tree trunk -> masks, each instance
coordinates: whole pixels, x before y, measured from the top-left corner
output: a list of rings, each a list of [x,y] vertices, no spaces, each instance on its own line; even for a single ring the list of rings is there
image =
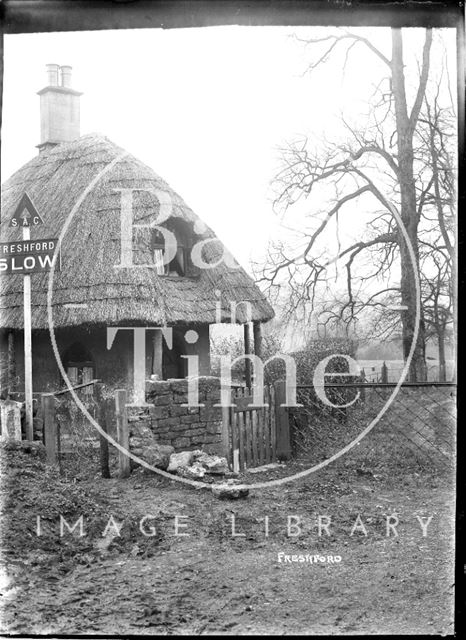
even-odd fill
[[[438,342],[438,347],[439,369],[439,382],[446,382],[446,369],[445,346],[445,332],[443,327],[439,327],[437,332]]]
[[[403,49],[401,29],[392,30],[392,87],[395,107],[400,193],[400,215],[412,248],[414,264],[406,241],[399,228],[399,240],[401,271],[400,285],[402,306],[407,308],[401,313],[403,344],[403,354],[405,361],[409,354],[416,329],[417,320],[416,307],[416,299],[417,295],[415,273],[419,274],[419,262],[418,233],[419,217],[416,206],[416,195],[413,165],[414,161],[413,135],[418,116],[415,110],[419,95],[422,102],[425,91],[424,73],[428,73],[428,54],[426,62],[425,53],[429,54],[431,33],[427,31],[424,52],[423,71],[421,75],[418,96],[410,116],[407,109],[403,60]],[[419,319],[418,334],[409,371],[409,381],[426,381],[427,373],[425,354],[425,328],[421,310],[421,315]]]

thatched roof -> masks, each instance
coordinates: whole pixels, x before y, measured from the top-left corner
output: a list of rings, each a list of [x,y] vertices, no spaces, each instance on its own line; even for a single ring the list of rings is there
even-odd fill
[[[54,271],[53,314],[55,327],[89,324],[152,324],[161,325],[215,323],[216,317],[217,289],[222,292],[222,308],[229,311],[229,301],[250,301],[252,306],[252,320],[267,321],[273,317],[274,311],[253,281],[242,268],[232,270],[223,263],[213,269],[201,269],[195,278],[160,276],[152,269],[113,268],[120,262],[120,188],[158,189],[170,193],[173,204],[173,219],[183,219],[189,229],[199,219],[169,185],[139,160],[128,154],[99,179],[79,207],[62,241],[62,272]],[[31,239],[58,238],[65,222],[77,200],[99,172],[124,151],[106,138],[98,135],[87,135],[74,142],[61,144],[41,153],[15,173],[2,187],[2,207],[1,242],[21,240],[21,231],[7,227],[22,194],[26,191],[44,220],[44,225],[31,228]],[[0,328],[23,328],[22,292],[22,276],[2,275],[0,279]],[[36,329],[48,327],[46,302],[48,273],[32,273],[32,326]],[[147,224],[155,219],[159,205],[155,196],[142,192],[134,198],[134,223]],[[206,252],[206,259],[213,259],[222,250],[218,245]],[[244,304],[238,307],[237,322],[247,321]],[[201,237],[194,233],[194,238],[215,237],[208,227]],[[88,305],[78,308],[66,308],[69,304]]]

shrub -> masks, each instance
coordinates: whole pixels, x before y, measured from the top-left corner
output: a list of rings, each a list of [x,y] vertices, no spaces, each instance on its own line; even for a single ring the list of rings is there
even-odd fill
[[[320,361],[333,354],[339,354],[348,355],[354,358],[356,353],[357,345],[354,341],[344,339],[335,338],[312,340],[308,342],[304,349],[288,354],[292,356],[296,364],[298,385],[311,384],[315,369]],[[220,359],[222,355],[229,355],[232,360],[244,354],[244,343],[242,339],[236,336],[228,336],[213,341],[211,352],[212,370],[212,375],[220,376]],[[262,358],[263,362],[282,352],[281,342],[276,332],[263,336],[262,347]],[[282,359],[274,359],[266,366],[264,374],[264,384],[272,384],[276,381],[285,378],[285,364]],[[232,367],[232,378],[234,383],[243,383],[245,375],[245,362],[243,358]],[[343,358],[334,358],[329,369],[336,372],[348,372],[348,362]],[[332,378],[328,377],[326,382],[342,382],[342,377]]]

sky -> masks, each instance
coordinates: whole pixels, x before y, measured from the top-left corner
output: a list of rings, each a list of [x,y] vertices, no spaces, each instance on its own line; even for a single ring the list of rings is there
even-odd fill
[[[340,116],[356,121],[367,108],[367,96],[380,76],[382,63],[363,47],[355,48],[343,74],[344,57],[338,54],[313,74],[305,73],[310,53],[300,40],[327,34],[329,30],[313,27],[209,27],[205,28],[168,30],[154,29],[8,35],[4,39],[4,85],[1,168],[3,181],[36,154],[39,141],[39,99],[36,92],[46,85],[45,64],[50,63],[73,66],[72,87],[84,93],[81,99],[81,134],[102,133],[156,170],[219,236],[242,264],[247,267],[250,258],[262,254],[270,236],[280,235],[277,217],[273,212],[271,182],[279,167],[280,148],[301,135],[330,137],[340,128]],[[390,51],[390,34],[386,27],[363,30],[388,55]],[[406,56],[415,50],[423,37],[422,29],[410,29]],[[364,217],[361,210],[359,218],[357,211],[343,233],[357,234]],[[446,35],[451,59],[454,63],[454,33],[452,29]]]

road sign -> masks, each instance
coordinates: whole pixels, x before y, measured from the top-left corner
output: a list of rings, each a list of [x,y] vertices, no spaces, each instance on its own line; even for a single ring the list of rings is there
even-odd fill
[[[24,193],[17,207],[13,216],[10,221],[9,226],[19,228],[28,228],[37,226],[43,224],[43,221],[36,209],[27,193]]]
[[[59,239],[42,239],[40,240],[25,240],[17,242],[0,243],[0,275],[11,274],[15,274],[26,275],[31,273],[49,271],[54,264],[56,270],[60,270],[61,266],[60,255],[58,251],[56,256],[53,256]]]
[[[32,358],[31,294],[31,272],[48,271],[52,266],[53,260],[57,261],[56,268],[60,267],[60,261],[54,255],[57,239],[35,241],[31,241],[30,234],[30,228],[43,224],[42,219],[27,193],[24,192],[9,223],[9,227],[22,229],[22,242],[0,243],[0,273],[24,273],[23,282],[24,345],[25,400],[26,438],[32,441],[34,437],[33,426],[33,417]]]

